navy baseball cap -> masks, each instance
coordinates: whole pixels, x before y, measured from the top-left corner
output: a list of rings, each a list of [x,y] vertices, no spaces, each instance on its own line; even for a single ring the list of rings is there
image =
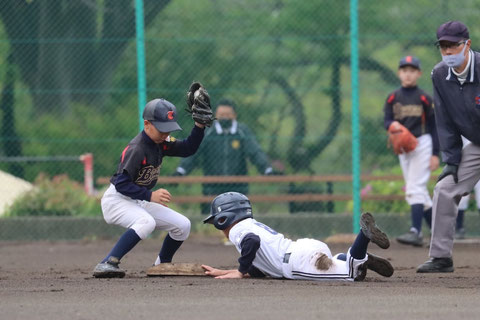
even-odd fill
[[[420,60],[417,58],[413,56],[404,56],[399,62],[399,68],[404,68],[402,67],[410,66],[415,68],[419,70],[421,69],[420,66]]]
[[[161,132],[166,133],[174,131],[182,130],[176,121],[177,115],[176,108],[173,104],[168,101],[164,99],[155,99],[148,102],[145,107],[143,114],[143,119],[150,121],[154,125],[157,130]]]
[[[437,30],[437,44],[441,41],[458,42],[462,40],[466,40],[470,38],[468,29],[465,24],[459,21],[448,21],[440,26]]]

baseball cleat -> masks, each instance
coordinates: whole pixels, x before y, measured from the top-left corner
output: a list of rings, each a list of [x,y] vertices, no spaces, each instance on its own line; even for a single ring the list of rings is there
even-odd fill
[[[358,266],[356,278],[355,276],[354,281],[364,281],[365,278],[367,274],[368,265],[368,261],[367,261],[362,264]]]
[[[404,244],[411,245],[419,247],[423,246],[423,236],[417,232],[415,231],[411,231],[407,233],[400,236],[396,238],[397,242]]]
[[[447,273],[452,272],[454,271],[453,262],[452,258],[446,257],[448,258],[431,258],[417,268],[417,273]]]
[[[385,277],[390,277],[393,275],[394,271],[393,267],[389,261],[381,257],[368,253],[368,259],[366,263],[368,269],[373,271]]]
[[[360,219],[360,225],[363,233],[366,237],[370,239],[370,241],[376,244],[383,249],[387,249],[390,245],[389,239],[385,233],[378,228],[373,217],[371,213],[365,211],[362,215]]]
[[[119,268],[120,261],[115,257],[109,257],[107,261],[103,263],[100,263],[94,268],[93,275],[96,278],[123,278],[125,275],[125,271]]]

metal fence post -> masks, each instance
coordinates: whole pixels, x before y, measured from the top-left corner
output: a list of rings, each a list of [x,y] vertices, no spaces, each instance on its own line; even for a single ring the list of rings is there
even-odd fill
[[[136,0],[136,8],[135,12],[136,20],[136,38],[137,60],[137,76],[138,98],[139,122],[139,131],[143,130],[143,117],[142,117],[145,104],[146,104],[146,83],[145,50],[144,27],[144,19],[143,0]]]
[[[359,230],[359,220],[361,207],[360,188],[360,150],[359,127],[359,91],[358,76],[359,70],[358,59],[358,0],[350,0],[350,32],[351,54],[351,79],[352,101],[351,116],[352,138],[352,170],[353,180],[352,184],[353,212],[353,233],[357,233]]]

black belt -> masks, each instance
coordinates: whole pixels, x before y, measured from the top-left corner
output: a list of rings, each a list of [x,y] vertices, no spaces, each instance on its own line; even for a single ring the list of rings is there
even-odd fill
[[[284,257],[283,258],[283,263],[289,263],[289,258],[290,260],[291,253],[285,253]]]

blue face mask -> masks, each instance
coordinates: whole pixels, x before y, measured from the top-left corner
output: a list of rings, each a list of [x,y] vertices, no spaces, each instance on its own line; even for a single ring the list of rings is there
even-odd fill
[[[442,59],[447,65],[448,66],[452,68],[456,68],[460,66],[461,66],[464,61],[465,58],[464,53],[466,48],[466,44],[465,42],[464,47],[460,53],[452,55],[448,55],[442,56]]]

